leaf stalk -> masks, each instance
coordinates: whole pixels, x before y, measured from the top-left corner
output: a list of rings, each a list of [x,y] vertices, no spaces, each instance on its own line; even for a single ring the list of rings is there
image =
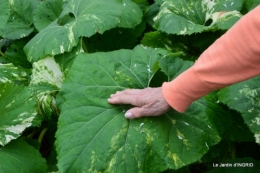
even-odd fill
[[[0,55],[4,58],[6,58],[5,54],[1,51],[0,50]]]
[[[48,129],[47,127],[43,129],[40,134],[38,140],[39,143],[41,144],[42,141],[44,136]]]
[[[88,51],[85,43],[82,38],[82,47],[85,53],[88,53]]]

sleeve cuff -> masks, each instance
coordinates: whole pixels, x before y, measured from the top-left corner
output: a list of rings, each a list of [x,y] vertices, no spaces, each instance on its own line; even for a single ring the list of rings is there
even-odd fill
[[[185,111],[189,106],[192,102],[207,94],[211,91],[210,87],[197,76],[195,72],[194,67],[191,67],[180,75],[177,78],[170,82],[167,82],[163,83],[162,88],[162,93],[165,99],[170,106],[174,109],[179,112],[184,113]]]

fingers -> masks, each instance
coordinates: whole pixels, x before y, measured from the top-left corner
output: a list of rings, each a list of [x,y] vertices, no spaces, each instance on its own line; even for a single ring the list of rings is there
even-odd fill
[[[163,114],[169,110],[171,109],[170,105],[167,103],[162,94],[161,87],[157,88],[153,88],[137,89],[129,89],[112,94],[108,100],[109,104],[130,104],[134,106],[136,106],[125,113],[125,117],[130,119],[135,118],[139,118],[145,116],[158,116]]]
[[[163,114],[170,110],[171,108],[168,104],[162,105],[164,104],[155,104],[151,105],[146,105],[142,107],[135,107],[128,110],[125,114],[125,118],[126,118],[130,119],[143,117],[148,116],[158,116]]]
[[[135,89],[126,89],[128,90],[120,91],[119,91],[114,94],[110,95],[110,99],[109,97],[108,102],[111,104],[130,104],[136,106],[140,106],[136,101],[136,96],[138,96],[138,95],[140,91],[141,90]]]
[[[112,104],[130,104],[138,107],[135,107],[129,110],[125,113],[125,117],[130,119],[134,118],[138,118],[142,116],[150,116],[145,114],[148,114],[146,113],[147,111],[143,108],[142,107],[142,102],[140,102],[140,99],[138,99],[142,93],[141,93],[142,91],[138,89],[127,89],[123,91],[119,91],[114,94],[112,94],[108,100],[109,103]]]

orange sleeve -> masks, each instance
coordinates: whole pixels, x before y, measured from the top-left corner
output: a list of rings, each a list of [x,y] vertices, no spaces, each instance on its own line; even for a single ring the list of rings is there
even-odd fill
[[[201,97],[206,95],[210,92],[241,81],[251,78],[260,74],[260,5],[244,16],[230,29],[221,37],[212,44],[208,49],[203,52],[195,64],[172,81],[163,83],[162,90],[163,95],[167,102],[176,110],[183,113],[191,103]]]

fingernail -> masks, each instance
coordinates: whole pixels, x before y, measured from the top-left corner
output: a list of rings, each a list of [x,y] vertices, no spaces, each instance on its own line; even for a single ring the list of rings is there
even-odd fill
[[[132,118],[132,113],[131,112],[127,112],[126,114],[125,112],[125,118]]]

